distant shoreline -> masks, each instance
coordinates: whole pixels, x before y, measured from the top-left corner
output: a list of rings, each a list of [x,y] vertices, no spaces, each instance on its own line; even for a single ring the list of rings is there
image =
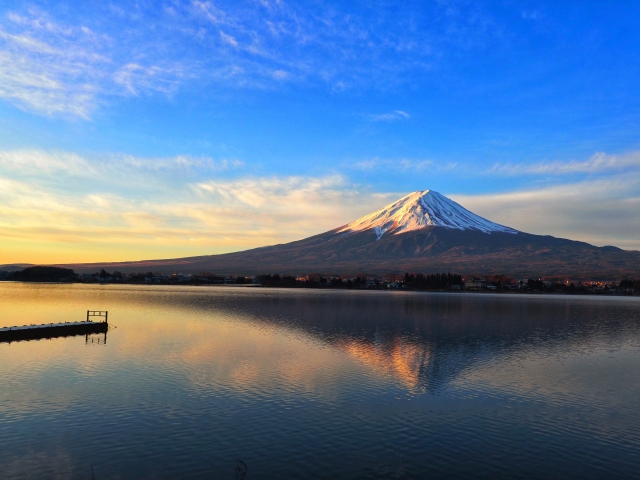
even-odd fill
[[[349,288],[337,286],[317,286],[313,287],[300,285],[291,286],[283,285],[264,285],[256,283],[236,284],[206,283],[145,283],[123,282],[93,282],[71,281],[29,281],[0,279],[0,283],[13,283],[43,285],[76,285],[115,286],[123,286],[127,285],[136,286],[161,287],[213,287],[236,288],[267,288],[287,290],[360,291],[398,293],[396,292],[419,293],[477,294],[484,295],[532,296],[544,295],[575,296],[610,297],[639,297],[640,293],[602,292],[583,290],[578,290],[574,292],[529,290],[525,289],[515,290],[498,289],[494,290],[448,289],[421,289],[401,288],[391,289],[384,287],[360,288]]]

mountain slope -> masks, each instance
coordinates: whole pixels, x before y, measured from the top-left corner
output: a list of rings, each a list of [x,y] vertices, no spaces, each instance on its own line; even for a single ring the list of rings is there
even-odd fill
[[[477,230],[485,233],[502,232],[516,234],[516,230],[498,224],[485,219],[467,210],[458,204],[436,192],[429,190],[414,192],[387,206],[375,212],[350,223],[338,230],[340,232],[353,232],[369,230],[373,230],[379,238],[386,233],[397,234],[423,229],[432,226],[436,226],[461,230]]]
[[[409,271],[436,272],[446,271],[476,274],[503,274],[521,276],[547,276],[556,275],[595,278],[611,278],[640,275],[640,252],[624,251],[615,247],[596,247],[582,242],[524,233],[495,223],[478,216],[436,192],[427,190],[410,194],[380,210],[334,230],[298,241],[228,254],[136,262],[71,265],[77,271],[94,271],[100,268],[125,271],[147,271],[212,272],[230,274],[290,273],[297,274],[317,272],[334,273],[384,273]]]

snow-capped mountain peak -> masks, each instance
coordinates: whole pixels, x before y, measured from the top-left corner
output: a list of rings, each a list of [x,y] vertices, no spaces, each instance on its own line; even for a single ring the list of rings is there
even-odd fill
[[[485,233],[500,232],[516,234],[518,231],[487,220],[471,212],[452,200],[432,190],[425,190],[411,193],[391,204],[377,211],[352,222],[337,231],[344,233],[368,230],[373,230],[379,238],[386,233],[397,234],[421,229],[430,226],[435,226],[463,230],[478,230]]]

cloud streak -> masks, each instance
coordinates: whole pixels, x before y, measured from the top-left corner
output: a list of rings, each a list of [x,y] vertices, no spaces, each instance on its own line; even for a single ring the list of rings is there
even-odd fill
[[[45,261],[54,262],[125,260],[174,257],[220,253],[297,240],[341,226],[390,203],[408,192],[376,192],[370,187],[355,183],[344,175],[296,176],[259,176],[247,174],[248,168],[239,160],[184,156],[151,159],[119,154],[90,159],[73,153],[30,150],[0,152],[0,263]],[[529,233],[546,234],[590,242],[599,245],[611,244],[630,249],[640,249],[640,179],[636,176],[617,174],[605,178],[487,195],[449,195],[468,209],[491,220]],[[421,166],[408,161],[404,168],[414,171]]]
[[[378,122],[386,122],[402,120],[407,120],[411,117],[409,114],[401,110],[396,110],[390,113],[369,115],[367,116],[371,121]]]
[[[640,152],[635,151],[620,155],[610,155],[602,152],[598,152],[588,159],[583,161],[574,161],[563,162],[559,161],[541,162],[530,164],[496,164],[485,173],[489,174],[494,174],[510,176],[527,175],[566,175],[584,173],[590,174],[595,173],[600,173],[619,172],[625,170],[640,170]]]
[[[244,162],[238,159],[213,159],[209,157],[196,157],[188,155],[181,155],[163,158],[147,158],[121,154],[104,155],[89,160],[74,153],[60,151],[56,152],[47,152],[39,150],[13,150],[9,151],[0,151],[0,170],[8,174],[22,178],[41,179],[53,174],[66,177],[82,177],[89,178],[99,181],[107,180],[113,184],[122,181],[126,182],[133,176],[137,182],[139,175],[148,175],[147,179],[151,181],[155,176],[168,175],[170,179],[196,173],[205,175],[215,172],[222,172],[240,169],[244,166]]]
[[[556,177],[571,176],[597,175],[601,176],[614,175],[624,172],[631,173],[640,171],[640,151],[631,151],[623,154],[615,155],[600,152],[596,153],[586,160],[556,161],[545,161],[533,163],[497,163],[487,169],[478,164],[465,164],[457,162],[448,162],[425,159],[385,159],[375,158],[357,161],[352,163],[349,168],[365,171],[385,170],[389,171],[394,170],[399,172],[432,170],[437,171],[453,171],[458,170],[462,173],[469,173],[491,177],[525,177],[538,176],[550,178]]]
[[[163,62],[145,65],[135,54],[121,55],[117,39],[105,34],[97,33],[83,25],[70,25],[56,21],[47,14],[38,10],[31,9],[21,14],[10,12],[0,19],[0,97],[27,111],[50,116],[63,116],[89,119],[93,111],[109,96],[136,95],[142,92],[158,92],[169,94],[175,91],[184,73],[178,64]]]
[[[474,8],[475,21],[465,14],[465,5],[459,5],[454,14],[441,15],[449,8],[437,3],[426,5],[403,4],[339,5],[321,1],[303,5],[284,1],[175,0],[165,8],[158,8],[156,3],[134,3],[115,0],[107,6],[97,7],[89,17],[69,8],[52,9],[50,13],[33,7],[18,8],[0,15],[0,97],[22,109],[48,116],[60,115],[88,119],[94,111],[113,97],[160,94],[170,96],[184,87],[259,88],[281,88],[285,82],[338,92],[350,89],[370,88],[383,89],[407,82],[412,73],[429,71],[447,51],[482,44],[473,39],[491,37],[491,31],[477,21],[478,9]],[[371,121],[390,121],[410,118],[405,111],[371,115]]]
[[[439,172],[446,171],[451,171],[457,169],[459,165],[454,162],[450,162],[442,163],[427,159],[409,159],[405,158],[393,159],[386,159],[375,158],[357,161],[349,165],[349,168],[361,171],[372,171],[383,170],[403,173],[410,172],[416,172],[435,171]]]
[[[1,246],[0,263],[20,260],[16,256],[25,245],[31,245],[29,261],[39,261],[32,256],[38,255],[50,262],[60,261],[126,259],[218,253],[290,241],[333,228],[367,212],[372,201],[382,204],[392,200],[393,195],[376,194],[338,175],[314,177],[286,176],[224,178],[232,172],[241,172],[244,167],[240,161],[181,156],[163,159],[148,159],[115,154],[106,159],[87,159],[74,154],[60,152],[51,154],[40,151],[0,152],[0,242]],[[68,257],[60,257],[66,249]]]
[[[36,150],[18,150],[14,151],[0,151],[0,168],[3,172],[16,174],[41,176],[44,175],[60,174],[78,176],[95,176],[97,173],[93,166],[85,159],[76,154],[64,152],[58,152],[46,153]]]
[[[451,197],[475,213],[495,221],[529,233],[544,234],[584,241],[600,246],[613,245],[623,248],[640,250],[640,178],[618,175],[610,178],[557,185],[539,188],[531,188],[499,194],[477,195],[452,195]]]

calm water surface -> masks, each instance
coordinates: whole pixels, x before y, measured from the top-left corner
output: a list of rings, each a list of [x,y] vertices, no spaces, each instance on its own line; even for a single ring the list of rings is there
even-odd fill
[[[1,283],[0,288],[0,326],[82,320],[87,309],[108,309],[110,322],[117,327],[106,336],[78,337],[0,344],[0,479],[90,479],[92,465],[96,479],[234,479],[237,458],[248,464],[247,478],[636,478],[640,477],[640,299],[554,296],[519,296],[214,288],[63,285]]]

